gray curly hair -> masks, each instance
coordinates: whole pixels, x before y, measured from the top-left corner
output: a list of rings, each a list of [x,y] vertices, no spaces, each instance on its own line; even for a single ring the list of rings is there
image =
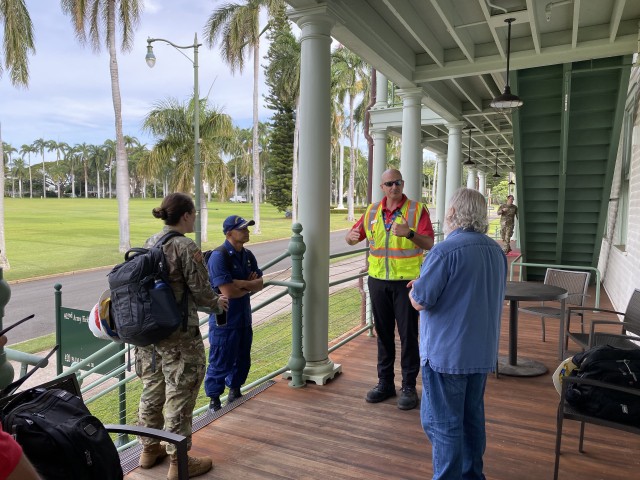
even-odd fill
[[[460,228],[481,233],[487,233],[489,224],[488,220],[486,200],[480,192],[476,190],[463,187],[455,191],[450,200],[450,206],[445,218],[444,232],[447,234],[455,230]]]

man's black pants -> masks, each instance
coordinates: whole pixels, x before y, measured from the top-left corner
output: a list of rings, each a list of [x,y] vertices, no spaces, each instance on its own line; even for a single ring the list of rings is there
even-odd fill
[[[397,324],[401,345],[400,361],[402,373],[402,387],[415,387],[420,365],[418,338],[418,312],[412,307],[409,297],[408,281],[388,281],[369,277],[368,284],[377,336],[378,354],[378,363],[377,367],[379,382],[388,385],[394,385],[395,341],[395,328]]]

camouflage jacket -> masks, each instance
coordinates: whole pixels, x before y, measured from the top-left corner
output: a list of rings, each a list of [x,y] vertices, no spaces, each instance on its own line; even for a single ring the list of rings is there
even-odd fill
[[[500,221],[501,225],[514,224],[517,213],[517,206],[513,204],[509,205],[510,204],[501,204],[497,210],[498,215],[501,215],[501,219]]]
[[[221,313],[217,306],[218,296],[211,287],[208,272],[203,260],[203,254],[192,239],[184,236],[177,236],[168,240],[163,247],[169,273],[169,282],[178,302],[181,303],[185,290],[185,286],[188,287],[188,325],[199,325],[197,307],[205,307],[211,309],[215,313]],[[165,226],[162,231],[149,238],[145,243],[145,249],[155,245],[161,237],[173,229],[169,226]]]

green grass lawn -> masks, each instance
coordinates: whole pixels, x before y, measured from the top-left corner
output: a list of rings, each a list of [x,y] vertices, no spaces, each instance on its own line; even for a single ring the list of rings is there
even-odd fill
[[[118,208],[116,199],[86,199],[82,198],[44,199],[29,199],[5,198],[5,232],[6,252],[10,265],[4,272],[4,279],[11,281],[117,264],[123,261],[123,254],[118,252],[119,239]],[[150,210],[160,205],[161,199],[135,199],[130,199],[129,206],[131,246],[142,246],[147,238],[161,229],[164,222],[153,217]],[[253,218],[253,204],[241,204],[210,202],[208,206],[208,241],[202,243],[203,250],[214,248],[224,241],[221,226],[223,221],[228,215],[237,214],[249,219]],[[262,204],[260,210],[261,234],[252,233],[251,243],[287,238],[291,235],[291,221],[270,204]],[[346,221],[346,212],[330,215],[330,229],[337,230],[350,227],[352,223]]]

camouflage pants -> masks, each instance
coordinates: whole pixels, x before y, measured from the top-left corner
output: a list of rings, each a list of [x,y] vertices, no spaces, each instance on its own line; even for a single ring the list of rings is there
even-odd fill
[[[135,348],[135,365],[136,373],[141,380],[143,387],[138,410],[138,425],[165,430],[188,437],[188,448],[191,448],[192,422],[192,414],[204,376],[206,363],[204,346],[198,326],[189,326],[185,333],[181,327],[169,337],[155,344],[155,372],[153,366],[153,345]],[[160,441],[146,437],[138,437],[141,445],[149,445]],[[169,443],[166,448],[169,454],[175,453],[175,446]]]
[[[504,244],[504,248],[506,252],[511,251],[510,245],[510,241],[514,231],[514,224],[512,223],[501,224],[501,229],[500,231],[502,240]]]

